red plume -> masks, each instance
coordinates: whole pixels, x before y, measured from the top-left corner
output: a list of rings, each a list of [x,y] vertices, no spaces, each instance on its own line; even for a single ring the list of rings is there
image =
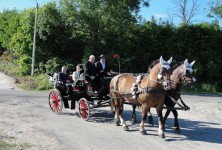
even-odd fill
[[[115,60],[116,59],[118,58],[118,54],[114,54],[113,56]]]

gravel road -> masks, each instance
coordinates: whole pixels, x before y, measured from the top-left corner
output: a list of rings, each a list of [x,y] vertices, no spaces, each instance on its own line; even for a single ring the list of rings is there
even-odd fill
[[[52,112],[48,105],[48,95],[49,91],[27,91],[18,89],[15,85],[13,79],[0,73],[0,139],[17,144],[17,148],[22,146],[26,149],[37,150],[108,150],[116,149],[121,150],[142,150],[146,149],[181,150],[203,150],[207,149],[218,150],[222,150],[222,97],[217,95],[182,95],[183,99],[190,108],[190,111],[183,111],[179,110],[179,121],[181,129],[181,133],[175,133],[173,127],[173,116],[171,113],[166,123],[165,139],[159,138],[157,132],[157,118],[155,109],[151,110],[154,115],[154,126],[145,125],[148,135],[141,135],[139,131],[139,123],[131,126],[131,106],[127,105],[123,114],[127,124],[129,125],[130,131],[123,131],[121,127],[115,126],[113,122],[113,115],[108,107],[97,109],[94,110],[90,120],[86,122],[79,117],[77,110],[73,110],[65,109],[61,115],[57,115]],[[141,121],[141,112],[139,108],[137,108],[137,112],[138,120]]]

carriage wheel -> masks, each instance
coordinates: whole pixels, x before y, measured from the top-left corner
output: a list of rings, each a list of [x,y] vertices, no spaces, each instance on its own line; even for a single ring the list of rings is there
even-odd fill
[[[81,98],[79,101],[79,114],[82,119],[87,120],[89,119],[90,115],[90,109],[88,101],[84,98]]]
[[[60,114],[62,112],[63,104],[63,103],[61,94],[58,90],[54,89],[50,91],[49,96],[49,105],[52,111],[58,114]]]

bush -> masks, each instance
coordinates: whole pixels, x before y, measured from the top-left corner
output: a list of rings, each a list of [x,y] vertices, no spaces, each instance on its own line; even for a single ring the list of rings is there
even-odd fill
[[[32,58],[29,56],[25,55],[23,56],[18,60],[19,70],[19,74],[23,76],[25,75],[29,75],[31,72],[31,66]]]
[[[18,65],[14,63],[2,61],[0,61],[0,72],[2,72],[8,75],[15,77],[17,76],[19,72],[19,68],[17,67]]]
[[[44,74],[40,74],[42,75],[39,75],[35,77],[35,81],[37,84],[37,89],[40,90],[47,90],[52,88],[52,87],[46,75]]]
[[[49,59],[46,63],[45,65],[46,71],[46,73],[52,73],[57,72],[62,68],[60,68],[62,65],[62,60],[61,60],[58,58],[51,58],[53,59]]]
[[[46,90],[52,88],[46,75],[44,74],[40,74],[33,77],[31,76],[21,76],[20,74],[21,72],[19,70],[18,64],[9,62],[1,61],[0,62],[0,72],[2,72],[16,79],[18,83],[18,86],[23,89],[29,89],[27,90],[33,89],[42,90]]]

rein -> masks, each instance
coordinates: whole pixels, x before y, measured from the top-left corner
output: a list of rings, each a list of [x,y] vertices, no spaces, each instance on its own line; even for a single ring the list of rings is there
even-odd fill
[[[144,91],[142,93],[165,93],[165,90],[161,89],[157,87],[157,88],[148,87],[148,82],[150,81],[148,80],[153,81],[162,85],[162,83],[165,81],[160,82],[151,78],[146,76],[147,80],[147,86],[145,87],[141,87],[140,83],[139,86],[139,88],[143,89],[137,92]],[[140,94],[141,94],[141,93],[137,93]]]
[[[184,110],[185,111],[190,110],[190,106],[189,108],[182,99],[179,92],[175,90],[174,91],[178,93],[181,104],[176,100],[168,94],[167,93],[166,91],[166,94],[171,98],[173,102],[179,106],[178,108],[172,107],[165,107],[163,108],[172,110],[177,109]]]

